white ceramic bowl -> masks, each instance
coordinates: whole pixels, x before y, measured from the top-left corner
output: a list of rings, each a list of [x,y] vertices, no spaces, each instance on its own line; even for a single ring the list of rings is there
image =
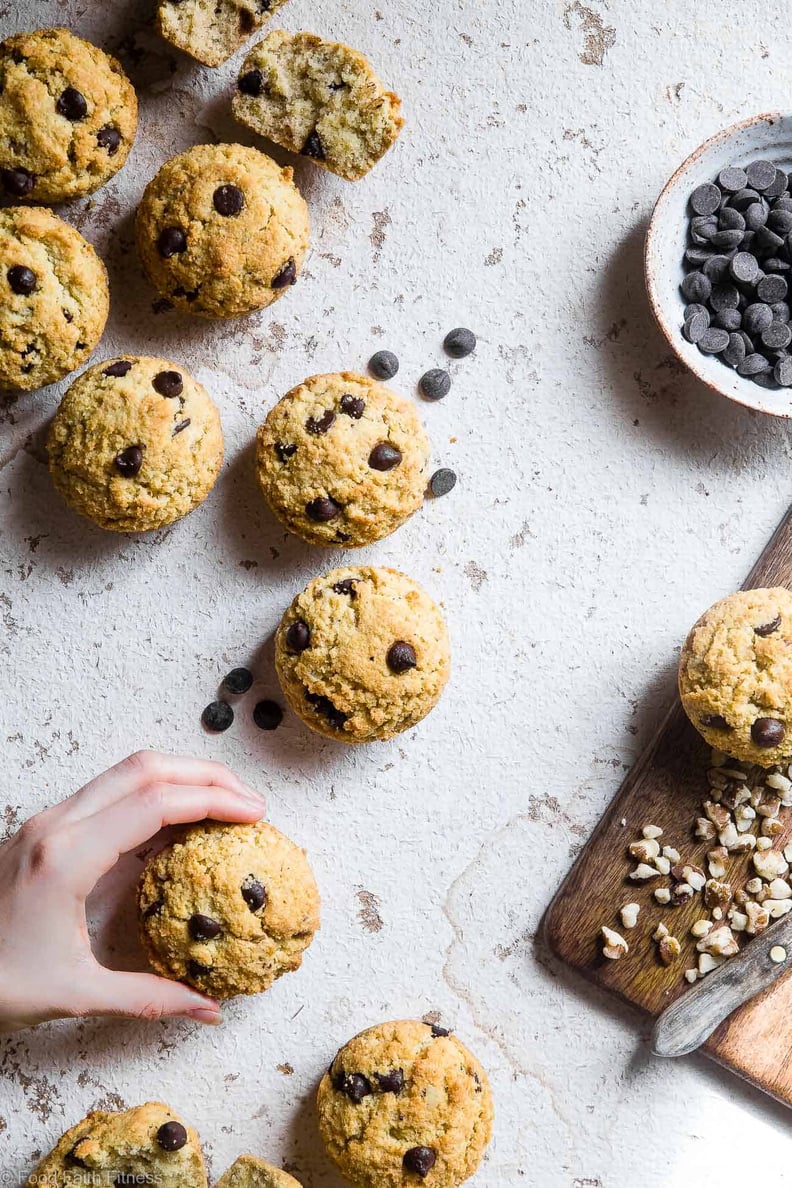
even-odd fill
[[[739,375],[716,356],[703,354],[682,336],[683,311],[686,303],[678,288],[684,276],[683,257],[686,246],[689,215],[688,201],[693,189],[705,182],[714,182],[722,169],[730,165],[744,166],[760,158],[770,160],[785,170],[792,170],[792,115],[771,113],[754,117],[720,132],[697,148],[669,180],[656,203],[648,229],[645,248],[645,272],[648,295],[655,317],[676,355],[703,382],[719,393],[747,407],[776,416],[792,418],[792,388],[768,390]],[[784,275],[792,288],[792,272]]]

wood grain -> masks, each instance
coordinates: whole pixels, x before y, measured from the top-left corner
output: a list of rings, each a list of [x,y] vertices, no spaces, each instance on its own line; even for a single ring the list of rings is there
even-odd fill
[[[690,936],[690,924],[705,914],[700,895],[680,908],[658,906],[651,891],[665,879],[637,885],[625,877],[634,864],[627,856],[627,847],[650,822],[664,830],[661,842],[678,848],[684,860],[706,868],[705,853],[713,844],[694,840],[693,827],[707,793],[706,772],[710,750],[687,720],[678,700],[669,708],[656,734],[623,783],[546,913],[543,933],[551,951],[590,982],[654,1018],[690,987],[683,977],[684,970],[695,964],[695,939]],[[786,975],[724,1020],[701,1050],[784,1103],[792,1106],[792,979]],[[783,585],[792,590],[792,512],[790,508],[750,574],[743,588]],[[683,951],[680,960],[668,969],[659,963],[651,933],[661,920],[680,941]],[[630,946],[629,954],[616,962],[601,957],[600,930],[603,923],[622,932]],[[638,925],[634,930],[622,930],[618,911],[629,900],[642,904]],[[730,856],[729,871],[739,887],[750,868],[750,856]],[[792,810],[781,810],[786,833],[779,839],[782,847],[792,840]]]

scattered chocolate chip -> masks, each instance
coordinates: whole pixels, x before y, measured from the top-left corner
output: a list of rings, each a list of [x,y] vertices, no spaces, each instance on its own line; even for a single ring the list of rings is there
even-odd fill
[[[255,913],[263,907],[267,901],[267,894],[263,885],[251,875],[241,887],[241,894],[250,911]]]
[[[72,323],[74,318],[73,314],[69,309],[63,308],[62,312],[65,319],[67,323]]]
[[[325,155],[324,148],[316,128],[309,135],[306,140],[300,153],[307,157],[318,160],[325,160]]]
[[[211,972],[211,967],[204,965],[196,960],[190,959],[187,964],[187,970],[188,976],[195,980],[205,976]]]
[[[785,727],[784,723],[776,719],[768,717],[762,717],[753,722],[751,729],[751,738],[756,745],[763,748],[772,748],[781,744],[785,736]]]
[[[436,1162],[436,1152],[431,1148],[422,1146],[409,1149],[403,1157],[403,1166],[406,1171],[412,1172],[423,1178],[427,1176]]]
[[[213,196],[213,202],[216,212],[225,217],[239,216],[245,205],[245,198],[241,189],[233,184],[226,184],[215,189]]]
[[[87,101],[82,93],[73,87],[69,86],[61,93],[56,103],[56,111],[71,122],[77,122],[85,119],[88,113]]]
[[[338,709],[326,696],[316,694],[306,691],[305,696],[307,702],[319,713],[324,716],[330,725],[336,729],[342,729],[349,715]]]
[[[369,456],[368,463],[370,468],[382,472],[390,471],[398,466],[402,460],[402,454],[399,449],[386,442],[379,442],[372,450]]]
[[[199,295],[200,285],[194,289],[190,290],[185,289],[184,286],[178,286],[173,291],[173,296],[183,298],[189,303],[195,301]]]
[[[102,370],[104,376],[118,378],[125,376],[132,368],[132,362],[125,359],[121,359],[112,363]]]
[[[30,268],[20,265],[15,265],[8,269],[7,276],[8,282],[12,292],[18,295],[28,295],[36,289],[37,285],[37,279],[36,275]]]
[[[153,377],[152,385],[157,392],[164,397],[169,399],[177,398],[182,394],[184,385],[182,376],[179,372],[172,370],[160,372]]]
[[[450,1036],[450,1030],[436,1024],[430,1024],[433,1038],[444,1038]]]
[[[755,634],[761,637],[766,637],[777,631],[781,625],[781,617],[779,613],[772,621],[756,627],[754,629]]]
[[[188,1138],[187,1130],[180,1122],[170,1121],[161,1126],[157,1132],[157,1141],[162,1150],[168,1152],[174,1152],[180,1150],[187,1144]]]
[[[164,905],[164,901],[160,898],[152,902],[143,912],[143,918],[148,919],[152,918],[160,913]]]
[[[355,579],[351,578],[347,578],[339,581],[334,584],[332,588],[335,593],[348,596],[352,599],[356,598]]]
[[[424,374],[419,381],[419,387],[424,398],[433,401],[444,398],[450,390],[451,384],[451,377],[444,369],[432,369]]]
[[[296,263],[293,257],[290,257],[273,279],[271,282],[271,288],[276,290],[290,286],[295,284],[297,280],[297,274]]]
[[[205,728],[213,732],[222,732],[226,730],[233,724],[234,714],[232,707],[225,702],[217,700],[206,706],[201,715],[201,720]]]
[[[702,726],[713,729],[727,731],[731,730],[732,728],[723,716],[718,714],[708,714],[701,717],[700,721]]]
[[[305,423],[305,427],[308,433],[315,435],[324,435],[332,426],[336,418],[333,410],[327,409],[320,418],[309,417]]]
[[[191,418],[185,418],[176,424],[173,430],[172,436],[174,437],[182,432],[191,425]]]
[[[440,497],[449,493],[455,486],[457,482],[457,476],[453,470],[445,468],[441,468],[434,473],[429,482],[429,487],[432,495],[436,497]]]
[[[361,418],[365,410],[365,401],[361,398],[348,393],[341,396],[340,407],[341,412],[356,420]]]
[[[339,1087],[339,1091],[343,1092],[353,1103],[358,1104],[366,1097],[372,1094],[373,1090],[370,1082],[363,1074],[353,1073],[342,1077]]]
[[[299,619],[290,625],[285,634],[285,641],[288,648],[292,653],[299,654],[303,652],[310,646],[311,638],[310,629],[304,620]]]
[[[203,941],[215,939],[221,934],[222,930],[221,924],[213,918],[200,914],[193,914],[188,921],[188,930],[193,940],[198,941]]]
[[[23,198],[29,196],[35,185],[35,176],[25,168],[0,168],[0,182],[8,195],[17,198]]]
[[[187,236],[181,228],[176,226],[167,226],[161,231],[157,240],[157,248],[160,256],[167,259],[184,252],[187,248]]]
[[[399,372],[399,361],[396,355],[391,352],[383,350],[375,353],[369,361],[368,367],[372,375],[379,379],[385,380],[393,378]]]
[[[277,702],[265,699],[258,702],[253,711],[253,719],[256,726],[263,730],[272,731],[278,728],[283,719],[283,710]]]
[[[139,446],[135,445],[126,448],[117,455],[115,459],[115,466],[117,470],[122,476],[132,478],[138,475],[142,466],[143,456],[143,449]]]
[[[255,23],[253,15],[245,9],[241,9],[238,15],[238,25],[240,33],[246,36],[252,33],[255,27]]]
[[[405,641],[395,641],[387,652],[387,663],[392,672],[398,675],[402,674],[417,666],[417,659],[414,647]]]
[[[292,443],[286,444],[278,442],[274,446],[275,451],[280,461],[284,463],[296,453],[298,446]]]
[[[120,146],[122,138],[118,129],[112,125],[106,125],[97,132],[97,143],[99,147],[105,149],[110,157],[114,156]]]
[[[237,667],[230,671],[224,678],[222,682],[222,687],[228,692],[235,695],[240,695],[246,693],[251,687],[253,683],[253,674],[246,667]]]
[[[306,506],[305,511],[309,518],[315,522],[321,523],[328,522],[336,518],[341,514],[342,510],[341,506],[330,497],[320,497],[309,502]]]
[[[477,343],[476,336],[468,329],[459,327],[448,333],[444,340],[444,347],[447,353],[456,359],[468,356],[475,350]]]
[[[405,1081],[404,1074],[402,1069],[395,1069],[383,1074],[374,1073],[380,1092],[398,1094],[402,1091]]]
[[[66,1155],[66,1162],[71,1166],[82,1168],[87,1168],[87,1165],[82,1157],[77,1153],[80,1146],[87,1136],[83,1136]]]
[[[253,69],[239,76],[237,86],[239,91],[244,94],[254,97],[259,97],[267,90],[264,74],[260,69]]]

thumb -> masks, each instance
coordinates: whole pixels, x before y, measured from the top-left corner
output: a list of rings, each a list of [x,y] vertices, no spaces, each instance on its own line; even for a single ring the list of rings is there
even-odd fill
[[[174,1017],[185,1017],[208,1025],[219,1025],[222,1020],[219,1003],[178,982],[146,973],[113,972],[99,967],[83,999],[83,1014],[90,1015],[127,1017],[153,1021]]]

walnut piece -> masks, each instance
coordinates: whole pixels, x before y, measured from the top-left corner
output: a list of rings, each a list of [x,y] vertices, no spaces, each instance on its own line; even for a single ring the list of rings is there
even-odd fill
[[[668,966],[678,959],[681,953],[681,947],[680,943],[676,937],[669,935],[661,939],[658,946],[658,954],[663,965]]]
[[[629,950],[626,940],[618,933],[606,926],[602,926],[601,933],[603,940],[602,952],[604,957],[611,960],[617,960],[627,954]]]

